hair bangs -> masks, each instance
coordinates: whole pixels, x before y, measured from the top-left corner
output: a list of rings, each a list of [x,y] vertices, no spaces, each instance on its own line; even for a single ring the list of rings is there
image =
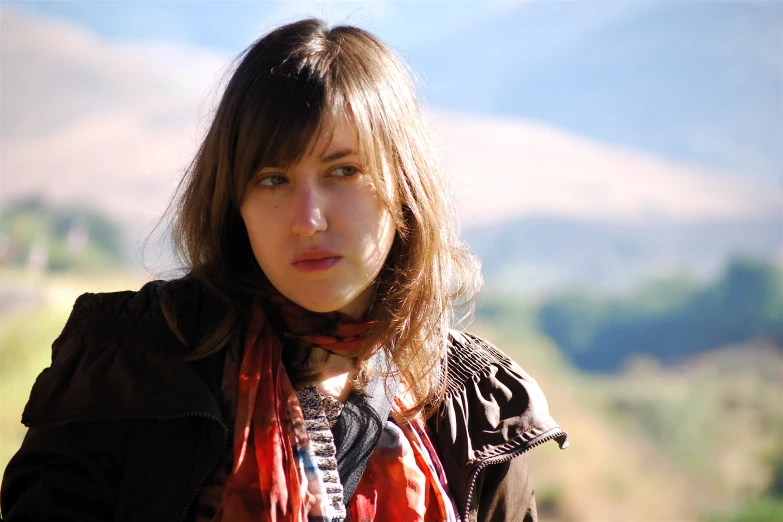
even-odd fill
[[[356,80],[344,80],[352,76],[348,74],[342,74],[343,81],[337,82],[333,89],[339,96],[339,103],[334,104],[332,110],[336,112],[340,111],[347,116],[357,136],[359,160],[366,174],[370,175],[376,188],[377,194],[385,208],[391,213],[398,228],[401,224],[397,217],[398,209],[394,179],[393,164],[389,155],[391,148],[387,144],[387,138],[383,122],[387,116],[374,100],[368,94],[368,90],[357,84]]]
[[[286,78],[276,78],[271,75],[258,90],[259,96],[246,96],[248,106],[242,113],[236,144],[236,161],[237,203],[241,202],[248,184],[260,169],[267,167],[286,168],[296,162],[307,153],[307,146],[319,132],[321,124],[325,89],[317,84],[301,85],[297,88],[291,88],[290,84],[300,84],[305,82],[290,81]]]

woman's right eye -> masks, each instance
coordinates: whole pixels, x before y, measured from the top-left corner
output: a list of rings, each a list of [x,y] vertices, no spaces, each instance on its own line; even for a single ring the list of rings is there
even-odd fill
[[[287,182],[287,178],[283,175],[279,174],[272,174],[261,177],[258,181],[259,185],[272,187],[277,186],[283,184]]]

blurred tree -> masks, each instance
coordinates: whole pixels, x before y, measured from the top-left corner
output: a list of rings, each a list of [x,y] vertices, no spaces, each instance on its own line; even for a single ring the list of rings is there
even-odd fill
[[[633,355],[647,355],[667,363],[676,362],[712,348],[743,343],[755,338],[770,337],[779,344],[783,338],[783,278],[780,270],[770,263],[748,259],[738,259],[731,262],[718,280],[702,288],[677,279],[667,282],[659,282],[657,291],[650,284],[628,298],[608,298],[582,293],[565,293],[547,300],[539,308],[538,319],[541,330],[552,338],[578,367],[589,371],[604,372],[619,371]]]
[[[0,233],[2,237],[2,250],[0,254],[0,262],[5,265],[18,266],[27,266],[31,269],[57,271],[118,267],[126,264],[121,228],[107,216],[96,210],[85,207],[54,207],[40,198],[31,198],[10,204],[0,212]]]

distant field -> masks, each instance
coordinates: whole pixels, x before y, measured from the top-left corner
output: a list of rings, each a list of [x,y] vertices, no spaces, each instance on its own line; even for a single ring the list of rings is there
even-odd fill
[[[510,313],[479,321],[469,329],[489,338],[535,377],[546,393],[552,414],[568,433],[572,446],[563,452],[553,444],[533,449],[529,454],[542,520],[582,521],[605,520],[630,521],[684,521],[783,522],[783,497],[772,491],[776,465],[779,481],[783,456],[783,349],[761,343],[710,351],[681,365],[665,368],[651,360],[639,359],[622,373],[608,376],[587,375],[572,368],[553,343],[534,329],[528,313],[533,309],[521,303],[508,303]]]
[[[571,446],[563,452],[553,443],[532,450],[527,456],[531,464],[531,477],[535,485],[541,521],[647,520],[651,521],[698,520],[699,509],[691,500],[692,483],[680,473],[675,464],[651,443],[629,428],[620,426],[602,410],[601,401],[590,391],[597,383],[572,369],[561,359],[555,347],[534,333],[509,332],[481,322],[471,329],[490,339],[517,361],[526,371],[534,376],[546,393],[551,413],[569,434]]]

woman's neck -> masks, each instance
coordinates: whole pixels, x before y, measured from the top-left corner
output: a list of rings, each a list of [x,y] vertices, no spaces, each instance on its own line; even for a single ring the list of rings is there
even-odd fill
[[[330,353],[320,349],[314,348],[310,358],[312,362],[323,365],[323,371],[318,379],[313,383],[321,394],[332,397],[344,404],[352,388],[352,377],[356,372],[355,358],[345,357]]]

